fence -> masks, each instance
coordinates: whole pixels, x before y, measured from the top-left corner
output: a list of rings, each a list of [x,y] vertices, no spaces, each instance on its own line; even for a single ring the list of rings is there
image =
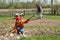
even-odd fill
[[[26,14],[37,13],[36,9],[0,9],[0,16],[12,16],[16,13],[19,12],[17,13],[22,13],[23,11],[23,14],[26,10]],[[49,8],[45,9],[43,9],[43,13],[47,14],[50,13],[51,13],[51,9]]]

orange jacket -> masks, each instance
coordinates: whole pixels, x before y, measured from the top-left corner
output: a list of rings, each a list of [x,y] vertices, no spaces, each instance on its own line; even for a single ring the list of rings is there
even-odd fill
[[[19,20],[21,21],[17,23],[16,21],[14,28],[14,32],[17,32],[17,28],[19,25],[22,29],[24,26],[24,24],[28,23],[29,19],[27,20]]]

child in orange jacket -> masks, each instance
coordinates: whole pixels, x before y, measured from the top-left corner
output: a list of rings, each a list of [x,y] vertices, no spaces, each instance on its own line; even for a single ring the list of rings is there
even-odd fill
[[[17,34],[20,34],[20,31],[22,35],[25,36],[24,31],[24,24],[29,23],[27,22],[31,19],[24,20],[20,17],[22,16],[17,15],[16,18],[16,20],[14,28],[14,32],[17,32]]]

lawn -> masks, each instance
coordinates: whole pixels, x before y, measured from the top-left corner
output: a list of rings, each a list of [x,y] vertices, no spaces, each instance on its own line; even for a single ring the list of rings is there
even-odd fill
[[[60,19],[60,15],[53,15],[43,14],[43,17],[51,20],[56,20]],[[33,15],[25,15],[23,18],[27,19]],[[39,16],[35,14],[36,15],[32,18],[37,18]]]
[[[60,15],[43,15],[44,17],[45,18],[53,20],[57,20],[60,19]]]
[[[53,15],[43,14],[43,17],[49,19],[55,20],[56,19],[60,19],[60,15]],[[2,16],[2,18],[0,15],[0,19],[9,19],[9,20],[14,18],[16,17],[8,16],[10,17],[5,16],[7,17]],[[27,19],[33,15],[26,15],[21,17],[24,19]],[[32,17],[34,18],[37,18],[39,16],[35,14],[36,15]]]
[[[35,36],[24,38],[19,39],[21,40],[60,40],[60,35],[41,35],[39,36]]]

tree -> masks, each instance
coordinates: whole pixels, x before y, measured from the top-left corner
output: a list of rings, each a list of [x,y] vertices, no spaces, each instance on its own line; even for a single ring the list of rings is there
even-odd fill
[[[35,4],[36,4],[36,0],[33,0],[32,3]]]
[[[58,4],[58,0],[54,0],[55,4]]]
[[[60,6],[59,4],[58,6],[58,0],[54,0],[55,4],[54,9],[56,10],[54,14],[58,14],[60,9],[59,10]]]
[[[0,8],[7,8],[7,5],[6,0],[0,0],[1,4],[0,2]]]
[[[53,0],[51,0],[51,13],[54,14],[54,13],[53,10],[54,12],[53,5]]]
[[[48,1],[47,3],[48,0],[44,0],[44,5],[48,4]]]
[[[41,5],[42,1],[41,3],[41,0],[37,0],[37,4]]]
[[[59,12],[59,5],[56,4],[58,3],[57,0],[51,0],[51,13],[55,15],[59,13],[58,10]]]

